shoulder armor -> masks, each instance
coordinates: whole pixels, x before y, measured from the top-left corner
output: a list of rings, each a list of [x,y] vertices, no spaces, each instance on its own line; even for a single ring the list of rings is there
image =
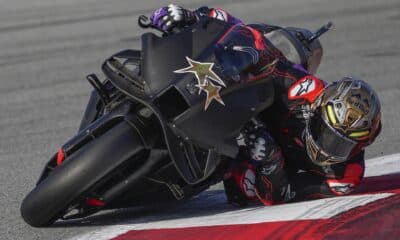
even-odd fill
[[[325,86],[325,82],[311,75],[307,75],[294,83],[289,89],[288,93],[288,97],[290,100],[303,99],[307,100],[309,103],[313,103],[318,96],[320,95],[323,90]]]

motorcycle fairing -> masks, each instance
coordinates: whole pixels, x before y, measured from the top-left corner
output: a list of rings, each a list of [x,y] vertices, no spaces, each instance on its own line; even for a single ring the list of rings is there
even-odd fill
[[[214,55],[215,44],[230,26],[222,21],[212,20],[206,23],[203,21],[174,35],[162,38],[149,33],[142,36],[142,52],[141,77],[136,80],[144,83],[144,94],[138,94],[137,90],[124,75],[125,69],[119,64],[116,68],[115,57],[111,58],[103,64],[103,71],[113,84],[121,91],[136,101],[151,109],[160,121],[170,156],[183,179],[190,184],[196,184],[206,179],[214,170],[220,160],[219,155],[235,157],[238,151],[236,139],[243,125],[260,112],[272,104],[274,94],[271,82],[266,79],[246,84],[240,84],[223,78],[224,74]],[[204,92],[199,95],[197,91],[191,91],[190,86],[197,82],[193,74],[180,74],[174,73],[175,70],[185,68],[187,64],[186,57],[202,62],[212,62],[216,63],[213,69],[223,80],[226,86],[220,93],[225,106],[213,101],[205,112],[204,108],[205,96]],[[180,105],[175,109],[168,107],[172,105]]]

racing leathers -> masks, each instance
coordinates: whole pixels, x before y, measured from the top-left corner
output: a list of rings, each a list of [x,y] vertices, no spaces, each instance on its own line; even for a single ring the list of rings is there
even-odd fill
[[[275,95],[273,105],[245,126],[238,139],[238,143],[241,149],[236,159],[232,159],[231,167],[224,177],[224,185],[228,200],[232,204],[244,205],[253,200],[258,200],[267,205],[286,202],[348,194],[359,184],[364,173],[364,149],[356,149],[346,162],[322,166],[317,165],[310,160],[306,151],[304,134],[309,120],[312,113],[311,108],[323,91],[326,83],[306,71],[303,66],[295,65],[287,60],[279,50],[263,35],[274,29],[270,26],[261,24],[248,26],[222,9],[215,9],[203,7],[193,12],[184,9],[175,5],[170,5],[155,12],[151,18],[154,25],[166,31],[170,31],[174,27],[183,27],[194,23],[203,15],[219,19],[233,25],[230,29],[218,42],[216,49],[217,58],[228,76],[232,76],[233,81],[248,82],[269,78],[273,83]],[[251,64],[244,64],[224,57],[224,51],[235,51],[245,53]]]
[[[292,201],[328,197],[348,194],[359,184],[364,173],[364,151],[360,149],[354,152],[346,162],[323,166],[316,165],[309,159],[305,146],[305,139],[304,135],[307,123],[311,114],[310,107],[322,92],[325,83],[319,79],[306,73],[289,67],[284,64],[278,63],[275,71],[270,75],[273,79],[275,88],[275,103],[260,115],[257,120],[251,121],[244,129],[239,139],[240,145],[243,145],[241,155],[233,163],[232,169],[225,177],[224,183],[228,192],[228,200],[234,204],[245,205],[248,200],[259,199],[266,205]]]

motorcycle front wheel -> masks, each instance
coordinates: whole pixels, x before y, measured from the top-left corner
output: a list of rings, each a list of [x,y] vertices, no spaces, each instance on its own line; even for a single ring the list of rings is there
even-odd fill
[[[43,227],[51,225],[58,219],[63,217],[71,207],[77,204],[78,199],[81,200],[93,187],[97,183],[111,173],[126,161],[133,158],[141,153],[144,149],[143,143],[138,133],[127,122],[122,121],[97,138],[84,145],[65,159],[62,164],[57,167],[28,194],[23,201],[21,207],[21,214],[24,220],[30,225],[36,227]]]

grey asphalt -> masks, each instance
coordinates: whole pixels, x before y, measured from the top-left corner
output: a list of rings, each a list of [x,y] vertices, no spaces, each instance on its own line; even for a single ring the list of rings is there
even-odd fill
[[[135,23],[139,14],[150,14],[151,10],[167,3],[163,1],[105,0],[18,0],[10,1],[0,0],[0,203],[0,239],[62,239],[119,222],[111,217],[103,224],[62,226],[40,229],[33,228],[24,223],[19,212],[19,206],[24,196],[34,185],[45,163],[64,141],[75,133],[91,89],[84,79],[85,75],[92,72],[100,74],[100,65],[106,57],[121,49],[140,47],[139,37],[142,32]],[[328,81],[337,80],[343,75],[350,74],[364,78],[376,89],[381,98],[384,128],[376,143],[367,150],[367,158],[399,152],[400,142],[400,109],[399,105],[400,89],[399,69],[400,65],[400,0],[337,0],[333,1],[325,0],[265,0],[224,0],[218,1],[204,0],[176,1],[190,8],[206,5],[222,7],[247,22],[260,22],[314,29],[330,20],[335,23],[335,29],[321,39],[325,51],[325,55],[318,76]]]

